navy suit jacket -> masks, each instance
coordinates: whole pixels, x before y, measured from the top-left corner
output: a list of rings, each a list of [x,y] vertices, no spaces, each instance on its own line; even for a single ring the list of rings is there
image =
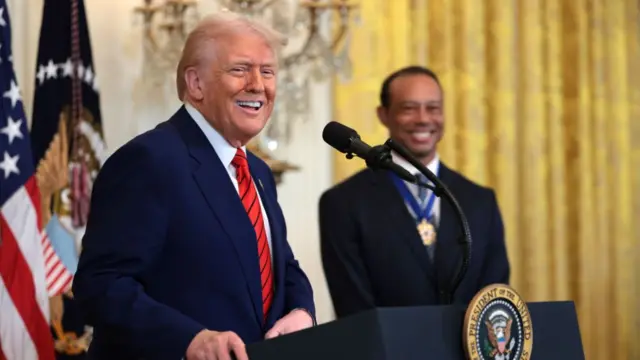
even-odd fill
[[[462,235],[462,230],[452,207],[443,196],[440,201],[440,222],[436,238],[437,244],[435,256],[432,262],[418,234],[415,221],[388,173],[366,169],[325,192],[321,197],[319,204],[322,260],[336,315],[341,317],[376,307],[435,305],[440,304],[440,292],[449,286],[462,259],[462,250],[458,242]],[[440,163],[439,177],[449,188],[459,202],[468,220],[473,241],[471,261],[468,270],[454,296],[454,303],[467,304],[482,287],[492,283],[508,283],[510,270],[505,246],[503,225],[497,202],[493,191],[475,184]]]
[[[203,330],[234,331],[247,343],[261,341],[274,322],[295,308],[305,309],[316,319],[311,284],[298,264],[287,241],[285,221],[277,200],[276,187],[272,173],[264,162],[248,152],[249,167],[270,221],[274,257],[275,291],[272,307],[265,322],[262,315],[261,284],[255,231],[224,166],[201,130],[182,106],[172,118],[125,144],[106,161],[94,184],[91,208],[78,268],[73,285],[75,298],[94,330],[94,338],[89,350],[89,359],[181,359],[195,334]]]

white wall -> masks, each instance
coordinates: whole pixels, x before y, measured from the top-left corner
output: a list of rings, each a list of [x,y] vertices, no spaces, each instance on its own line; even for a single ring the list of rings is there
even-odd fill
[[[111,152],[139,132],[167,118],[178,106],[176,97],[162,98],[147,91],[134,93],[135,85],[142,68],[141,34],[140,21],[134,21],[133,7],[142,4],[142,0],[85,0],[86,8],[92,43],[95,71],[99,80],[103,121],[107,146]],[[319,255],[319,241],[317,222],[317,203],[320,193],[331,185],[331,151],[321,139],[321,132],[325,123],[331,120],[332,113],[329,83],[313,85],[312,116],[308,122],[298,125],[292,142],[284,148],[278,150],[278,154],[303,168],[298,172],[287,174],[279,188],[279,199],[287,220],[291,246],[313,284],[319,323],[333,319],[333,312],[326,286]],[[25,109],[30,115],[32,102],[38,41],[43,4],[43,0],[9,0],[9,10],[12,22],[13,36],[14,64],[23,93]],[[214,0],[201,0],[201,11],[212,11]]]

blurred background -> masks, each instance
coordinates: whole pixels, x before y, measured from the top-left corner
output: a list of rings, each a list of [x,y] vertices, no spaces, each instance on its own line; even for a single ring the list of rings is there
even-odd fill
[[[291,39],[282,56],[284,66],[279,78],[278,104],[271,122],[253,146],[279,175],[279,199],[288,223],[290,244],[313,283],[320,323],[334,319],[320,259],[317,210],[320,193],[365,166],[361,160],[347,160],[321,141],[324,124],[335,119],[357,130],[368,144],[382,144],[388,135],[375,116],[381,82],[391,72],[409,64],[427,65],[439,75],[445,92],[446,131],[439,150],[442,160],[474,181],[496,189],[505,224],[513,287],[528,301],[575,300],[587,359],[640,359],[640,133],[640,0],[352,0],[314,1],[276,0],[83,0],[93,59],[90,83],[98,91],[105,157],[131,138],[167,119],[180,105],[174,89],[175,70],[184,35],[199,17],[225,8],[263,18]],[[49,65],[38,57],[44,0],[7,0],[12,23],[13,61],[29,124],[32,118],[39,68]],[[55,10],[70,16],[68,5]],[[54,73],[64,66],[54,59]]]

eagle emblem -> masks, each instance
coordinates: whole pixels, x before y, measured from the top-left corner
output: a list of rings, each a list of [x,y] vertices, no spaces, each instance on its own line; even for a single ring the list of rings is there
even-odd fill
[[[513,319],[503,310],[499,309],[491,313],[485,323],[489,341],[488,353],[490,358],[497,360],[509,360],[509,355],[515,344],[515,339],[511,339],[511,330]]]

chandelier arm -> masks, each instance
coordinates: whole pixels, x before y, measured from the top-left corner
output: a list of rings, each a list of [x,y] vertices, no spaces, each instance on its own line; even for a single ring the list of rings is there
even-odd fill
[[[336,51],[340,43],[344,38],[349,30],[349,21],[351,17],[352,11],[357,8],[357,5],[349,4],[347,0],[342,0],[340,4],[338,9],[334,9],[340,14],[340,27],[333,39],[331,46],[332,51]]]
[[[157,41],[155,37],[151,28],[149,27],[148,26],[145,30],[145,36],[151,45],[154,50],[154,51],[159,49],[159,46]]]
[[[144,29],[143,35],[149,42],[154,50],[159,50],[159,45],[155,37],[151,26],[153,19],[156,15],[158,11],[162,9],[162,5],[152,5],[149,0],[145,0],[145,5],[136,7],[134,10],[136,13],[140,13],[143,17]]]
[[[333,39],[331,43],[330,47],[332,51],[335,51],[340,43],[344,38],[347,33],[348,26],[343,22],[342,23],[339,29]]]
[[[297,63],[303,55],[305,55],[311,44],[312,39],[318,34],[318,29],[316,17],[316,8],[308,8],[310,15],[309,34],[306,39],[304,44],[299,51],[284,58],[285,67],[289,67]]]

